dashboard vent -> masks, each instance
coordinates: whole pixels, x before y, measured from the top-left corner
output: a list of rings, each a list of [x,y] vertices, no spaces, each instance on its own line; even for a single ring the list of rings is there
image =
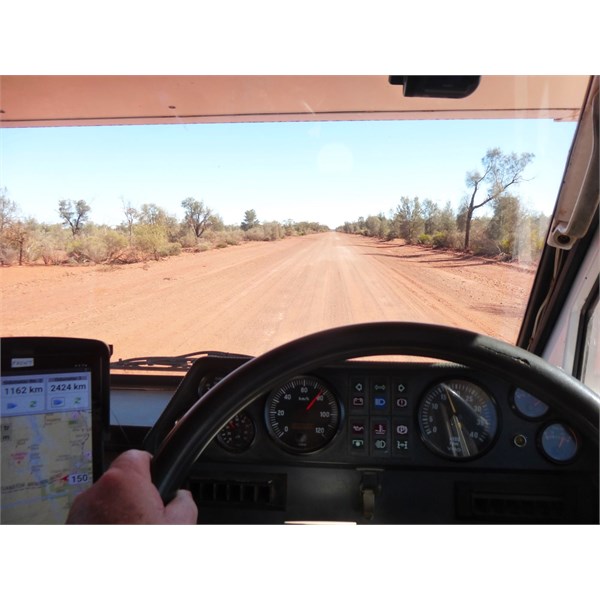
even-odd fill
[[[552,522],[561,522],[565,518],[567,510],[566,504],[563,498],[548,496],[508,495],[480,493],[474,493],[471,498],[471,508],[472,518],[491,521],[497,520],[513,522],[527,521]]]
[[[251,479],[246,476],[242,478],[212,478],[194,477],[190,479],[190,489],[198,506],[213,507],[229,507],[238,509],[245,508],[268,509],[283,509],[285,505],[285,497],[286,483],[285,476],[279,475],[274,475],[267,478]]]
[[[528,523],[550,524],[572,522],[577,512],[577,490],[572,487],[561,487],[546,485],[534,485],[526,482],[520,484],[508,483],[484,483],[478,484],[462,483],[456,484],[456,507],[458,519],[477,523],[507,523],[511,524]]]

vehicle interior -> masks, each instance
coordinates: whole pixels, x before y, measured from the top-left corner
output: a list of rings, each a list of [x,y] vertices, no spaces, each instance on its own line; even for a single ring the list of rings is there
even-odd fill
[[[13,202],[42,222],[52,219],[27,207],[17,179],[16,159],[45,135],[136,135],[149,147],[158,145],[147,132],[181,131],[226,140],[239,130],[252,136],[242,173],[219,163],[227,178],[243,177],[246,192],[269,187],[257,178],[260,160],[270,169],[269,185],[281,184],[278,203],[238,213],[245,234],[290,215],[290,234],[272,242],[257,239],[199,250],[210,234],[201,232],[180,254],[124,264],[81,260],[84,234],[69,228],[67,204],[61,204],[62,231],[74,249],[62,263],[26,263],[12,237],[2,267],[2,523],[63,523],[75,494],[91,485],[119,453],[134,447],[152,452],[152,479],[166,502],[181,488],[190,489],[198,506],[198,524],[249,524],[348,523],[363,525],[597,524],[600,520],[599,474],[600,358],[597,351],[599,252],[598,76],[172,76],[4,76],[0,77],[0,143],[3,155],[3,208]],[[414,196],[427,197],[426,179],[437,179],[433,148],[444,145],[447,157],[460,154],[460,129],[424,150],[408,126],[479,126],[489,122],[515,128],[515,145],[501,150],[537,154],[518,183],[524,203],[542,168],[547,123],[570,131],[558,168],[551,169],[556,188],[545,196],[549,207],[535,260],[500,257],[465,248],[441,249],[431,242],[439,231],[423,229],[412,242],[405,234],[369,235],[369,222],[392,227],[401,220],[383,212]],[[380,154],[370,145],[364,154],[382,162],[397,136],[412,140],[414,152],[430,158],[422,192],[403,191],[404,170],[387,205],[365,196],[362,213],[348,213],[351,193],[345,188],[333,207],[339,221],[305,235],[293,228],[300,222],[318,220],[300,210],[311,206],[282,158],[295,137],[278,137],[285,127],[310,127],[314,138],[328,127],[360,127],[377,126]],[[376,280],[376,263],[350,265],[355,246],[363,259],[415,264],[414,280],[428,286],[435,271],[483,273],[486,266],[529,279],[511,297],[520,297],[518,310],[508,297],[494,306],[482,300],[490,325],[484,327],[469,307],[481,292],[464,282],[440,291],[440,302],[424,286],[409,297],[415,311],[381,298],[389,286],[397,299],[413,293],[408,278]],[[377,175],[360,169],[358,149],[352,159],[332,142],[328,176],[373,184]],[[493,224],[509,193],[502,193],[485,207],[472,203],[472,247]],[[65,195],[49,199],[56,224],[60,198],[79,199],[74,170],[84,179],[87,169],[79,165],[61,175]],[[467,200],[475,197],[478,163],[468,158],[457,172]],[[32,154],[33,180],[49,177],[43,166],[67,149],[49,145],[44,154]],[[115,185],[117,223],[128,200],[143,203],[150,192],[141,186],[137,197]],[[118,278],[134,272],[150,279],[130,285],[134,300],[120,298]],[[489,168],[499,142],[484,135],[477,150]],[[354,269],[365,300],[339,280],[344,269]],[[307,256],[298,271],[283,256],[292,245]],[[267,247],[279,261],[260,273],[254,271]],[[52,295],[54,282],[74,300],[59,316],[61,301]],[[149,166],[175,185],[168,158]],[[198,199],[211,187],[208,174],[187,193]],[[334,245],[349,264],[331,261],[320,243]],[[257,158],[264,140],[277,147],[268,159]],[[255,310],[245,300],[256,287],[263,306]],[[203,200],[217,212],[225,210],[208,190]],[[452,302],[461,297],[466,317],[459,323]],[[118,141],[111,141],[110,152],[129,165]],[[82,138],[71,137],[71,152],[85,154]],[[185,161],[185,145],[171,148],[172,159]],[[535,142],[519,128],[534,125],[541,139]],[[91,160],[112,177],[99,151]],[[308,287],[312,295],[295,306],[294,297]],[[236,285],[224,279],[238,261]],[[124,327],[137,319],[140,325],[125,336]],[[174,309],[175,298],[187,300],[186,309]],[[126,223],[112,228],[126,240]],[[439,303],[439,318],[424,311]],[[448,197],[432,198],[442,210]],[[218,321],[214,335],[203,335]]]

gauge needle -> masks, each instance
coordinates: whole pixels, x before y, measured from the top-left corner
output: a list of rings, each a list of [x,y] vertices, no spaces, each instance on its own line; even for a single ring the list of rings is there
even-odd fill
[[[306,411],[309,411],[314,404],[317,400],[322,394],[322,392],[320,389],[319,391],[315,397],[310,401],[306,408]]]
[[[444,389],[445,389],[448,400],[453,413],[451,418],[456,428],[462,450],[464,455],[470,456],[470,452],[467,441],[464,436],[464,434],[460,420],[459,420],[457,411],[451,397],[451,392],[454,393],[451,389],[444,385]]]
[[[461,447],[463,449],[463,453],[470,457],[471,453],[469,449],[468,443],[465,437],[463,432],[462,425],[456,414],[451,417],[454,422],[460,439]]]
[[[446,428],[451,451],[454,456],[457,456],[457,451],[455,446],[452,442],[453,435],[452,434],[452,430],[450,425],[450,421],[448,418],[448,412],[446,406],[442,404],[441,409],[445,415],[444,422]]]
[[[457,411],[455,406],[452,400],[451,393],[454,394],[455,392],[448,387],[448,386],[444,384],[443,386],[445,391],[451,408],[454,415],[457,415]]]

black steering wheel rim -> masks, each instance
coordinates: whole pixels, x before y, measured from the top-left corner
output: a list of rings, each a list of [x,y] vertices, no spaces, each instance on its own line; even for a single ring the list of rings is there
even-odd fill
[[[283,345],[251,360],[232,372],[206,393],[177,423],[165,438],[152,460],[152,479],[164,501],[168,502],[184,483],[193,464],[220,430],[233,416],[272,388],[279,381],[322,365],[359,357],[400,354],[445,360],[484,370],[507,379],[512,383],[541,398],[558,412],[567,415],[571,424],[598,444],[600,397],[580,382],[532,353],[488,336],[457,328],[417,323],[391,322],[374,322],[335,328],[308,335]]]

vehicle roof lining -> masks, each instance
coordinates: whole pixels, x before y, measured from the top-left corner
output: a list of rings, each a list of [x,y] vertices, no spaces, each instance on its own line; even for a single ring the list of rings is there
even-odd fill
[[[589,76],[482,76],[480,86],[465,99],[404,97],[402,86],[389,85],[388,76],[369,75],[365,76],[240,76],[142,75],[130,76],[11,75],[0,77],[0,127],[33,127],[99,125],[299,121],[542,118],[569,121],[577,121]]]

